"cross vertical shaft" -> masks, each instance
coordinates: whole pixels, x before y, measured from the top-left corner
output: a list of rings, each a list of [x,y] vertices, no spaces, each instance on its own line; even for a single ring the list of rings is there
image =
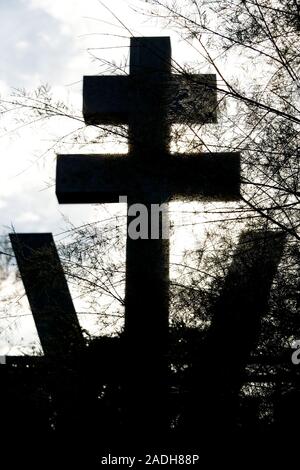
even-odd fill
[[[125,308],[125,336],[129,353],[129,385],[128,390],[130,398],[130,419],[137,432],[141,433],[143,427],[147,426],[147,433],[162,426],[162,408],[165,408],[165,382],[167,374],[166,353],[168,337],[168,311],[169,295],[168,290],[169,268],[169,240],[162,238],[162,229],[158,239],[140,239],[134,240],[129,236],[127,231],[127,257]],[[152,38],[151,44],[146,38],[132,38],[132,44],[130,66],[130,74],[132,82],[132,98],[129,122],[129,154],[133,165],[142,166],[159,179],[161,163],[167,156],[169,141],[169,127],[166,114],[165,85],[167,77],[170,73],[171,49],[169,38]],[[129,196],[128,207],[137,203],[142,203],[148,208],[148,228],[152,227],[151,212],[151,204],[163,204],[167,198],[159,184],[152,192],[139,187],[139,197]],[[128,227],[133,218],[128,217]]]

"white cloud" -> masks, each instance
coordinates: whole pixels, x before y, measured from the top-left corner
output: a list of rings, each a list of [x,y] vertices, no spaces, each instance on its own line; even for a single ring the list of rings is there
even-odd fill
[[[16,222],[25,223],[23,222],[28,223],[40,221],[40,216],[37,214],[31,211],[27,211],[23,213],[16,217]]]
[[[24,50],[28,48],[30,45],[30,43],[28,41],[22,40],[20,41],[19,41],[15,44],[15,48],[20,50]]]
[[[0,80],[0,95],[7,95],[9,92],[9,87],[7,83],[3,80]]]

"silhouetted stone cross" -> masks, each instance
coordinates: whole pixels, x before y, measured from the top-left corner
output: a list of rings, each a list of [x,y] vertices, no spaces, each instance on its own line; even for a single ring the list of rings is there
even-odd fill
[[[151,205],[167,202],[174,196],[195,199],[202,197],[211,200],[235,200],[239,198],[240,176],[239,153],[202,153],[190,155],[170,154],[169,149],[171,124],[177,122],[190,124],[216,122],[216,75],[171,75],[171,46],[169,37],[151,37],[147,38],[131,38],[130,53],[130,76],[96,76],[84,77],[83,93],[84,97],[83,112],[87,124],[129,124],[129,155],[59,155],[57,161],[56,194],[60,203],[102,203],[119,202],[119,196],[128,196],[128,208],[136,203],[142,203],[149,209],[149,227],[151,227]],[[168,320],[169,240],[161,238],[133,240],[127,235],[125,311],[125,339],[130,350],[128,360],[130,364],[131,398],[136,413],[132,420],[138,431],[142,426],[157,429],[157,419],[162,410],[161,391],[166,368],[164,359],[168,337]],[[132,217],[127,216],[128,224],[132,221]]]

